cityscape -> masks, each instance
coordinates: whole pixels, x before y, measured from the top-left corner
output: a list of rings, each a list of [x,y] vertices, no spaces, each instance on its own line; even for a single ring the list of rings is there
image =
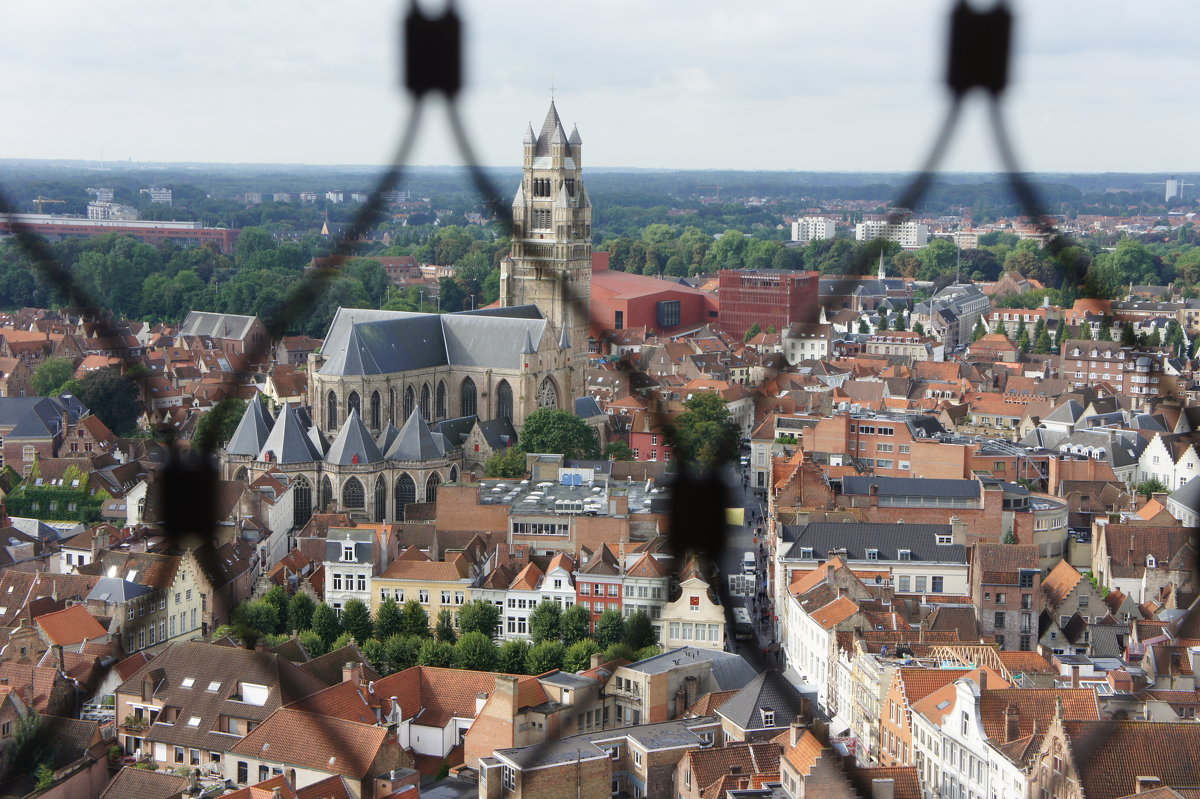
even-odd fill
[[[981,172],[975,160],[928,176],[850,167],[842,150],[807,171],[760,169],[744,154],[713,163],[709,141],[680,144],[693,166],[626,155],[663,134],[614,124],[618,110],[550,80],[543,96],[467,130],[493,166],[445,166],[441,151],[387,167],[227,161],[182,136],[197,159],[94,158],[49,134],[44,149],[10,133],[0,172],[0,796],[63,799],[542,799],[1197,799],[1200,795],[1200,178],[1182,153],[1147,152],[1078,170]],[[760,40],[767,60],[775,37],[734,31],[739,47]],[[700,6],[690,31],[729,19]],[[682,62],[674,86],[708,85]],[[602,31],[612,22],[591,8],[578,13]],[[503,22],[468,3],[467,19]]]

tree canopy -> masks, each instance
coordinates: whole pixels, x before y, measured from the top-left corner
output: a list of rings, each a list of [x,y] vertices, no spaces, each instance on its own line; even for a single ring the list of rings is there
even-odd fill
[[[527,415],[521,433],[521,447],[525,452],[561,454],[570,459],[594,459],[600,456],[599,441],[596,431],[573,414],[563,410],[543,408]]]

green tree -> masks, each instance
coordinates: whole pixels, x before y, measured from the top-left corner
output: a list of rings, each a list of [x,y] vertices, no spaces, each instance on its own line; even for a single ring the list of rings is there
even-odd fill
[[[1051,352],[1053,345],[1047,328],[1043,325],[1038,333],[1033,348],[1035,352],[1041,354],[1047,354]]]
[[[591,613],[581,605],[576,604],[563,610],[560,619],[561,637],[565,645],[569,647],[575,643],[588,637],[591,625]]]
[[[524,640],[516,639],[505,641],[499,648],[497,670],[507,674],[526,674],[526,664],[530,648],[529,642]]]
[[[458,668],[479,671],[494,671],[498,662],[498,649],[491,639],[482,633],[473,631],[464,633],[455,646],[454,657],[454,665]]]
[[[648,646],[652,646],[658,644],[658,636],[647,614],[643,611],[639,611],[630,615],[625,622],[625,631],[624,642],[634,650],[638,650]]]
[[[1018,325],[1016,344],[1022,353],[1027,353],[1030,348],[1030,339],[1024,319],[1021,318]]]
[[[418,665],[436,667],[450,668],[454,666],[454,646],[448,642],[428,638],[421,643],[417,659]]]
[[[245,601],[238,605],[234,614],[235,624],[240,627],[244,626],[260,634],[271,634],[281,631],[281,616],[278,608],[274,603],[264,600]],[[243,637],[245,633],[240,633]]]
[[[610,608],[603,612],[595,624],[594,638],[600,647],[606,649],[612,645],[623,641],[625,637],[625,622],[618,610]]]
[[[755,322],[745,331],[743,338],[743,342],[748,342],[762,332],[759,323]]]
[[[415,636],[427,639],[431,634],[428,614],[419,602],[415,599],[409,599],[401,609],[400,634],[407,636]]]
[[[330,645],[330,652],[344,648],[354,642],[354,638],[350,632],[343,630],[338,636]]]
[[[526,452],[560,454],[572,459],[594,459],[600,457],[599,441],[595,430],[573,414],[563,410],[542,408],[527,416],[521,434],[521,446]]]
[[[592,655],[600,652],[600,647],[593,639],[584,638],[569,645],[565,650],[562,667],[564,671],[575,673],[590,668]]]
[[[1151,478],[1135,485],[1134,489],[1137,494],[1144,495],[1148,500],[1154,493],[1165,493],[1169,490],[1163,483],[1156,478]]]
[[[288,601],[287,614],[287,630],[295,632],[311,628],[315,607],[315,603],[310,595],[303,591],[299,591]]]
[[[629,461],[633,460],[633,454],[632,450],[626,442],[620,440],[616,440],[609,443],[604,452],[604,458],[608,460],[625,461]]]
[[[857,329],[858,333],[865,335],[870,333],[870,328],[865,318],[860,318],[858,322]]]
[[[317,632],[311,629],[301,630],[297,638],[310,657],[318,657],[325,654],[329,651],[328,645]]]
[[[977,318],[972,331],[971,341],[973,342],[977,341],[985,335],[986,335],[986,329],[983,320],[983,316],[981,313]]]
[[[276,242],[268,231],[260,227],[243,227],[238,235],[235,247],[235,259],[238,266],[247,266],[253,258],[261,253],[272,251],[276,248]]]
[[[526,460],[524,447],[519,446],[510,446],[497,450],[488,458],[484,465],[485,477],[510,479],[524,477],[526,468]]]
[[[1124,323],[1121,327],[1120,334],[1120,345],[1123,347],[1131,347],[1137,345],[1137,337],[1134,331],[1132,324],[1128,323]]]
[[[112,432],[122,436],[132,434],[136,428],[141,409],[138,386],[132,379],[122,376],[119,370],[113,367],[106,367],[88,373],[79,382],[78,397]]]
[[[1004,535],[1002,539],[1002,543],[1007,544],[1017,544],[1017,539],[1014,532],[1012,530],[1008,530]]]
[[[888,317],[886,311],[879,311],[878,316],[877,331],[887,331],[889,328]]]
[[[476,632],[483,634],[489,641],[495,639],[499,632],[501,617],[500,608],[493,603],[483,600],[475,600],[462,606],[459,611],[459,627],[464,637],[469,633]]]
[[[662,650],[660,646],[656,645],[650,645],[638,649],[633,655],[631,659],[636,662],[648,659],[662,654]]]
[[[312,629],[327,645],[331,645],[341,632],[340,622],[334,609],[325,602],[320,602],[312,614]]]
[[[438,641],[446,642],[453,645],[457,639],[457,632],[454,625],[453,616],[452,612],[447,608],[443,608],[439,610],[435,626],[435,635]]]
[[[55,396],[62,385],[73,378],[75,368],[73,363],[70,359],[59,357],[51,357],[43,361],[33,373],[30,380],[30,385],[34,393],[39,396]]]
[[[726,400],[715,392],[702,391],[696,393],[683,404],[688,410],[676,417],[674,425],[674,445],[677,450],[676,457],[695,464],[702,470],[714,468],[717,464],[731,462],[737,454],[740,443],[740,434],[730,417]]]
[[[353,598],[346,602],[343,608],[341,621],[344,630],[352,635],[356,642],[360,643],[372,637],[373,628],[369,609],[361,599]]]
[[[392,636],[400,633],[402,628],[400,607],[393,597],[388,595],[381,602],[376,612],[374,623],[375,635],[381,640],[385,640]]]
[[[565,654],[565,648],[560,640],[545,640],[532,646],[527,655],[525,668],[527,673],[535,675],[541,674],[562,668]]]
[[[426,639],[414,636],[405,636],[397,634],[390,636],[384,640],[384,652],[387,663],[392,671],[400,671],[417,665],[421,647]]]
[[[1008,333],[1007,326],[1002,318],[996,323],[995,333],[1001,335],[1005,336],[1007,339]]]
[[[387,661],[383,643],[379,638],[372,637],[360,643],[359,647],[365,657],[373,668],[383,676],[391,673],[391,669]]]
[[[624,659],[634,661],[635,652],[628,645],[622,641],[618,641],[605,649],[602,658],[602,662],[610,662],[615,660]]]
[[[224,445],[231,439],[242,417],[247,410],[247,403],[242,399],[231,397],[223,400],[206,413],[202,414],[196,424],[192,439],[192,445],[206,452],[212,452]]]
[[[543,600],[531,612],[528,619],[528,626],[531,639],[535,645],[551,640],[559,640],[561,636],[561,625],[562,609],[559,604],[548,600]]]

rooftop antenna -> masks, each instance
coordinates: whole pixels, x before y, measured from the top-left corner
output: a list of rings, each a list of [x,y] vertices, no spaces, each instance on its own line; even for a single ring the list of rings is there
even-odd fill
[[[551,82],[550,89],[552,104],[555,99],[555,83],[554,78],[555,77],[551,76]]]

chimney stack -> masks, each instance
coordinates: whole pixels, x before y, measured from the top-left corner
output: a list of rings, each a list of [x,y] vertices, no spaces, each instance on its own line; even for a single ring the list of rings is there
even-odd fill
[[[1011,742],[1019,737],[1019,732],[1020,718],[1015,704],[1011,703],[1006,707],[1005,714],[1005,743]]]
[[[365,674],[362,662],[347,661],[343,666],[342,673],[342,682],[353,681],[355,685],[361,684],[365,678]]]
[[[886,778],[882,779],[876,778],[872,780],[871,799],[894,799],[895,795],[895,780],[892,778]]]

